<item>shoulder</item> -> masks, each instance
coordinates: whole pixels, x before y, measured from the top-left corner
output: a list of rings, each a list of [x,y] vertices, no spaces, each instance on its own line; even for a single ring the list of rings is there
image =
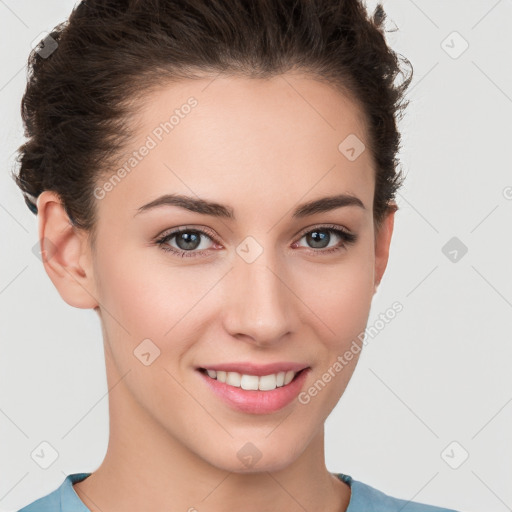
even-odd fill
[[[34,501],[20,509],[16,512],[91,512],[85,506],[73,489],[73,484],[86,478],[91,473],[75,473],[67,476],[57,489],[46,495]]]
[[[393,497],[386,494],[371,486],[359,481],[353,479],[349,476],[340,473],[336,475],[343,481],[349,484],[351,491],[351,498],[346,512],[457,512],[452,509],[448,509],[421,503]]]

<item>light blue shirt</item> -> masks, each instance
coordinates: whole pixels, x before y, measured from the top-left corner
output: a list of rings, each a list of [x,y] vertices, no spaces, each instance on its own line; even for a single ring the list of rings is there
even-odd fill
[[[353,480],[351,476],[340,473],[333,473],[351,487],[351,498],[346,512],[457,512],[451,509],[447,509],[391,497],[376,489],[359,481]],[[49,494],[35,501],[21,509],[17,512],[90,512],[73,489],[73,484],[84,479],[92,473],[76,473],[68,475],[59,487]]]

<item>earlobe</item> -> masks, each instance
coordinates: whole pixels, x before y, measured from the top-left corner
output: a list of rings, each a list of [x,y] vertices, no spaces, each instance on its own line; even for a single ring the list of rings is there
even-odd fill
[[[39,196],[37,201],[38,215],[38,233],[41,246],[41,256],[45,270],[64,301],[74,307],[87,309],[98,307],[91,262],[91,257],[87,242],[87,234],[73,226],[58,195],[52,191],[43,191]]]
[[[392,202],[390,210],[386,215],[375,237],[375,270],[374,293],[376,292],[388,263],[389,251],[394,225],[394,216],[397,209],[396,203]]]

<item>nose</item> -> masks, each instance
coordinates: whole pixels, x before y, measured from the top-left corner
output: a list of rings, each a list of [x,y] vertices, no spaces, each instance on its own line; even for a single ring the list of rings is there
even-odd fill
[[[255,262],[248,263],[237,256],[234,263],[234,267],[227,277],[225,302],[225,306],[222,310],[225,328],[232,336],[259,346],[265,346],[277,343],[288,333],[292,332],[293,310],[293,295],[287,286],[286,279],[283,270],[276,266],[274,261],[263,252]]]

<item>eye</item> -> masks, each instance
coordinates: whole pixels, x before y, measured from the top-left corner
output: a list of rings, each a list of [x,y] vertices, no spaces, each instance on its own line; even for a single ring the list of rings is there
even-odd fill
[[[349,245],[355,243],[358,236],[336,226],[320,226],[303,233],[299,241],[305,238],[313,252],[320,253],[320,254],[331,253],[345,248]],[[333,246],[328,246],[333,239],[339,239],[338,243]]]
[[[208,244],[202,244],[206,240],[214,241],[213,236],[204,230],[200,229],[193,229],[185,227],[183,228],[179,228],[164,235],[155,241],[157,245],[159,245],[162,250],[174,253],[182,257],[192,257],[204,255],[204,251],[208,250]],[[172,241],[177,245],[175,247],[169,243]]]

